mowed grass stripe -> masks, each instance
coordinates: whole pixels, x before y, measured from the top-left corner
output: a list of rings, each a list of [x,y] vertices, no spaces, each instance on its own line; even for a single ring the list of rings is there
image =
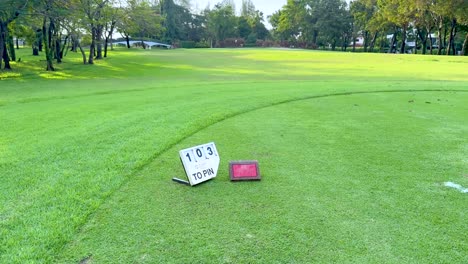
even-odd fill
[[[467,98],[467,93],[433,92],[412,93],[386,93],[317,98],[268,107],[240,115],[216,124],[188,138],[157,159],[139,173],[102,207],[85,227],[75,241],[68,245],[63,261],[77,261],[91,254],[94,262],[135,262],[164,263],[233,262],[240,263],[263,262],[355,262],[364,263],[425,262],[429,261],[461,263],[465,261],[466,240],[461,230],[465,230],[464,195],[443,187],[444,180],[462,178],[460,172],[468,167],[462,158],[467,155],[465,134],[468,130],[465,113],[455,109],[462,109]],[[177,151],[182,148],[210,140],[216,141],[222,160],[218,178],[196,188],[190,188],[172,183],[169,178],[185,174],[177,158]],[[227,170],[228,161],[253,157],[261,162],[262,182],[230,183]],[[439,164],[442,159],[451,159],[452,163]]]
[[[165,98],[165,103],[159,102],[158,112],[154,112],[148,104],[138,104],[143,100],[153,100],[147,96],[135,95],[136,101],[132,103],[131,98],[123,97],[96,96],[85,101],[61,100],[51,108],[38,106],[47,102],[27,104],[37,111],[32,115],[21,114],[30,110],[18,107],[12,107],[10,117],[17,117],[5,123],[4,128],[20,132],[13,135],[24,140],[9,145],[9,153],[24,157],[20,162],[3,164],[5,175],[9,175],[4,185],[2,215],[5,233],[5,259],[15,259],[17,254],[19,260],[31,257],[37,261],[47,261],[57,249],[86,219],[84,212],[91,212],[137,168],[169,146],[206,124],[223,118],[223,111],[229,112],[237,108],[249,107],[244,99],[257,100],[266,92],[271,96],[272,88],[267,91],[257,92],[257,96],[243,95],[233,96],[245,103],[225,102],[222,107],[214,101],[219,99],[208,96],[201,96],[210,102],[205,103],[199,99],[188,102],[185,96],[180,96],[184,106],[177,103],[177,93],[171,94],[172,98]],[[122,107],[122,101],[128,102],[133,108]],[[213,109],[207,116],[199,117],[199,115]],[[10,248],[17,248],[21,252],[16,252]],[[226,95],[225,101],[233,98]],[[44,244],[45,239],[52,245]],[[146,113],[140,109],[149,109]]]
[[[69,53],[66,62],[58,66],[61,72],[51,72],[46,74],[40,70],[41,63],[23,49],[22,63],[13,63],[14,68],[18,71],[20,85],[2,85],[2,95],[0,103],[8,98],[35,97],[39,95],[62,96],[67,93],[78,94],[85,92],[92,93],[99,91],[113,91],[131,89],[135,86],[142,87],[155,86],[173,86],[181,83],[190,85],[209,82],[272,81],[294,80],[303,81],[311,80],[316,81],[350,80],[357,81],[402,81],[407,82],[418,81],[466,81],[466,57],[414,56],[379,54],[365,54],[295,51],[264,50],[260,53],[256,50],[226,50],[177,50],[165,51],[119,50],[115,57],[110,52],[110,58],[104,61],[97,61],[95,66],[80,66],[80,54]],[[49,85],[49,81],[45,82],[37,81],[49,78],[60,81],[54,85]],[[19,70],[32,71],[22,79]],[[113,79],[122,85],[108,85],[109,79]],[[33,63],[38,71],[33,71],[26,66]],[[36,79],[36,82],[24,82],[24,79]],[[1,72],[0,76],[7,76],[9,72]],[[79,82],[92,79],[92,82]],[[252,73],[248,74],[249,69]]]
[[[254,50],[238,51],[180,51],[122,51],[96,67],[81,68],[70,63],[62,66],[65,73],[72,67],[77,76],[61,74],[61,80],[42,79],[53,74],[29,75],[24,79],[12,81],[2,80],[0,101],[8,103],[0,108],[2,123],[0,130],[0,166],[2,178],[0,214],[2,243],[0,249],[2,261],[19,263],[27,261],[50,262],[94,210],[127,179],[148,162],[180,140],[213,123],[233,115],[272,104],[319,94],[357,90],[377,90],[392,87],[411,89],[461,89],[466,87],[466,81],[447,81],[443,82],[411,79],[403,83],[374,80],[363,83],[351,77],[349,81],[338,78],[343,72],[331,77],[316,72],[312,75],[288,72],[281,74],[285,67],[280,63],[241,58],[265,52],[279,61],[295,52]],[[303,52],[301,56],[309,62],[319,64],[328,57],[335,60],[340,57],[333,53],[326,54],[310,52]],[[254,66],[261,67],[262,73],[255,73]],[[251,67],[253,74],[242,73]],[[443,80],[450,80],[451,76],[444,76]],[[284,81],[271,84],[275,79]],[[453,67],[453,73],[459,71],[457,67]],[[206,87],[199,84],[206,81]],[[46,102],[40,98],[49,98]]]
[[[269,107],[272,105],[287,103],[298,100],[307,100],[311,98],[317,98],[333,96],[339,96],[355,94],[383,93],[396,92],[403,92],[396,90],[391,90],[387,91],[359,91],[343,93],[319,95],[296,99],[289,99],[285,101],[282,101],[265,106],[260,107]],[[100,123],[94,123],[89,120],[83,121],[81,123],[86,123],[93,127],[110,128],[107,130],[99,132],[101,134],[110,134],[110,131],[116,130],[116,127],[110,127],[110,125],[102,124],[102,120],[110,120],[109,122],[115,123],[115,119],[111,117],[103,117],[98,119]],[[148,119],[148,117],[133,114],[126,114],[128,115],[120,114],[112,114],[116,116],[119,115],[128,122],[131,120],[131,116],[138,116],[139,119],[130,123],[124,125],[128,127],[137,127],[135,125]],[[259,109],[258,107],[253,109],[247,109],[241,112],[235,112],[229,115],[222,117],[218,120],[210,120],[214,122],[218,122],[236,115]],[[52,156],[56,157],[58,156],[63,157],[63,155],[72,153],[74,151],[68,150],[63,151],[63,153],[57,153],[44,156],[48,157]],[[22,128],[15,128],[16,130],[28,133],[32,131],[26,131]],[[22,149],[32,145],[31,142],[26,142]],[[130,134],[139,134],[143,131],[130,131]],[[59,134],[63,138],[73,137],[73,135],[67,135]],[[85,135],[86,133],[83,129],[76,134]],[[88,137],[78,139],[80,140],[87,141],[92,140]],[[142,111],[141,109],[148,107],[147,105],[141,105],[138,111]],[[188,136],[199,131],[200,130],[195,130],[185,136]],[[90,113],[81,113],[87,117],[92,116]],[[176,108],[169,110],[172,112],[177,112]],[[422,92],[419,90],[415,90],[413,91],[406,91],[409,92]],[[52,132],[46,130],[45,134],[48,135]],[[27,185],[35,186],[30,181]],[[55,127],[54,130],[59,129],[59,130],[67,128],[59,128]],[[84,145],[81,143],[71,144],[74,145]],[[129,137],[129,135],[125,135],[117,137]],[[30,120],[22,122],[29,124]],[[214,125],[213,123],[208,123],[207,126]],[[142,162],[140,167],[148,162]],[[200,129],[204,129],[206,126],[201,126]],[[166,147],[170,147],[174,144],[170,144]],[[35,178],[35,182],[41,179]],[[16,136],[22,137],[21,133]],[[28,193],[28,189],[24,192]],[[100,109],[101,112],[106,112]],[[154,154],[159,156],[159,153]],[[162,122],[168,123],[163,120]],[[427,89],[422,91],[428,91]],[[55,123],[57,121],[51,121]],[[27,151],[33,151],[32,149]],[[81,150],[83,153],[85,150]],[[151,157],[148,161],[151,161]],[[183,139],[182,137],[179,141]],[[108,142],[107,144],[112,144]]]

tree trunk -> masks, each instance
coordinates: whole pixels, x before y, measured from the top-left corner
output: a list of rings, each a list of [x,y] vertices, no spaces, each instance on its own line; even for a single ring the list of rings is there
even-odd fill
[[[125,37],[127,44],[127,48],[130,49],[131,48],[130,44],[129,35],[125,35]]]
[[[449,40],[448,47],[446,50],[446,55],[452,55],[451,52],[452,50],[453,55],[455,55],[454,44],[454,39],[456,31],[456,27],[457,23],[456,24],[456,19],[452,19],[451,24],[451,28],[449,34]]]
[[[433,53],[433,43],[434,45],[433,41],[432,36],[429,30],[428,35],[428,37],[430,41],[429,40],[430,44],[429,48],[430,50],[430,55],[434,54]]]
[[[71,36],[71,47],[70,51],[75,52],[79,51],[78,50],[79,43],[78,36],[74,34],[72,35]]]
[[[36,33],[36,38],[37,38],[36,40],[38,44],[39,53],[40,52],[44,51],[43,50],[43,44],[42,40],[43,38],[42,34],[43,34],[41,29],[38,29]]]
[[[405,53],[406,39],[407,26],[406,25],[401,29],[403,29],[402,34],[402,42],[400,50],[400,53],[403,54]]]
[[[443,45],[444,49],[447,49],[447,34],[448,28],[446,23],[444,26],[443,42],[445,44]]]
[[[354,35],[353,37],[352,52],[355,52],[356,46],[356,38]]]
[[[19,49],[19,39],[17,36],[16,41],[16,49]]]
[[[388,52],[389,53],[393,53],[394,47],[397,39],[396,36],[397,32],[394,32],[393,36],[392,37],[392,38]]]
[[[4,41],[3,48],[3,60],[5,64],[4,69],[6,69],[11,70],[10,61],[10,60],[7,50],[6,44]]]
[[[422,43],[422,54],[426,54],[427,50],[427,36],[426,32],[422,32],[422,31],[418,29],[417,32],[417,34]]]
[[[8,27],[7,29],[8,24],[0,20],[0,70],[2,67],[2,59],[4,63],[4,69],[11,69],[10,63],[10,59],[8,55],[7,46],[7,33]]]
[[[368,37],[369,33],[370,32],[366,31],[364,33],[364,52],[367,52],[368,44]]]
[[[386,41],[385,43],[385,38],[381,38],[380,40],[379,51],[381,54],[384,50],[385,45]]]
[[[88,64],[94,64],[94,58],[95,48],[96,30],[94,26],[92,26],[92,28],[91,32],[92,32],[90,49],[89,53],[90,51],[88,62]]]
[[[443,24],[442,19],[440,19],[438,27],[438,50],[437,55],[441,55],[442,53],[442,25],[443,27],[442,22]]]
[[[79,42],[78,41],[77,45],[80,50],[80,51],[82,55],[83,60],[83,64],[86,64],[87,63],[86,59],[86,55],[84,50]]]
[[[13,38],[7,34],[7,45],[9,53],[9,54],[11,57],[11,61],[16,61],[16,53],[15,51]]]
[[[418,44],[419,39],[417,36],[415,39],[414,52],[414,54],[417,54],[418,53],[417,49],[418,51],[418,46],[419,42]]]
[[[461,53],[461,55],[468,56],[468,31],[466,35],[465,34],[465,39],[463,45]]]
[[[113,35],[111,34],[109,38],[109,42],[111,51],[115,50],[114,49],[113,42]]]
[[[349,35],[347,34],[345,34],[343,38],[342,47],[342,51],[346,51],[348,46],[349,40]]]
[[[111,50],[113,50],[112,37],[112,33],[114,30],[114,28],[116,23],[114,20],[111,24],[110,28],[108,31],[106,28],[105,33],[105,40],[104,51],[104,55],[105,59],[107,57],[107,53],[109,44],[110,42]]]
[[[4,46],[5,41],[4,34],[4,23],[1,19],[0,22],[0,70],[2,69],[3,61],[3,52],[5,45]]]
[[[61,63],[62,61],[61,49],[62,51],[61,42],[61,41],[58,37],[56,40],[55,38],[55,46],[54,55],[57,63]]]
[[[112,40],[113,36],[112,32],[113,33],[116,23],[116,21],[114,21],[111,23],[111,27],[108,34],[108,38],[110,41],[110,45],[112,51],[113,49],[113,42]]]
[[[53,25],[52,20],[49,24],[49,28],[47,30],[47,20],[44,16],[42,31],[42,34],[45,51],[47,65],[46,68],[47,71],[54,71],[52,54],[53,50],[51,46],[52,41],[51,36],[52,29]]]
[[[453,55],[457,55],[456,44],[455,46],[455,41],[452,42],[452,47]],[[454,38],[455,38],[457,31],[457,30],[455,27]]]
[[[108,42],[109,38],[107,37],[105,38],[104,51],[104,58],[107,58]]]
[[[96,59],[98,60],[103,58],[102,51],[102,32],[103,26],[100,25],[96,27],[96,36],[95,34],[96,40]]]
[[[319,31],[315,30],[314,29],[312,39],[312,43],[314,47],[315,50],[318,46],[317,44],[318,32]]]
[[[376,31],[374,34],[370,44],[369,51],[372,52],[373,52],[376,40],[378,36],[378,32]]]
[[[64,42],[61,49],[60,50],[59,54],[61,59],[63,59],[63,57],[67,54],[65,54],[67,49],[68,48],[66,48],[69,42],[69,37],[71,36],[67,35],[65,38]]]

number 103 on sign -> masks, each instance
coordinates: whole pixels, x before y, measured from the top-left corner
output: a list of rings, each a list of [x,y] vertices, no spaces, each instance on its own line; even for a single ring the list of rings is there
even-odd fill
[[[219,164],[219,156],[214,142],[205,144],[185,149],[179,151],[180,158],[182,162],[189,181],[192,186],[203,182],[216,177]]]

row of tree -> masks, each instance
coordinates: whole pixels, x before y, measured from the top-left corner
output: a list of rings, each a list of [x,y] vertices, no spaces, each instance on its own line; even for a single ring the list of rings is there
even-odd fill
[[[66,45],[70,45],[72,50],[80,49],[83,55],[83,62],[93,64],[94,59],[102,59],[103,37],[108,39],[115,25],[114,12],[111,0],[2,0],[0,4],[0,22],[1,26],[0,35],[0,50],[2,54],[2,60],[0,60],[0,70],[3,62],[5,69],[10,69],[10,60],[16,60],[13,39],[17,41],[21,38],[26,40],[32,47],[33,55],[39,55],[39,51],[44,51],[48,70],[54,70],[54,60],[60,64],[67,50],[65,49]],[[84,34],[88,34],[91,40],[88,60],[80,41]]]
[[[47,64],[47,70],[54,70],[54,63],[60,63],[68,51],[81,51],[84,64],[93,64],[95,59],[101,59],[107,56],[107,49],[115,31],[119,32],[127,41],[128,49],[130,38],[141,40],[153,39],[172,44],[191,42],[204,47],[223,46],[223,42],[227,39],[246,39],[253,43],[258,39],[265,39],[270,35],[263,22],[263,14],[255,8],[250,0],[244,0],[239,17],[236,15],[233,0],[227,0],[215,5],[212,9],[208,7],[200,12],[196,13],[190,11],[190,3],[186,0],[161,0],[157,1],[143,0],[1,0],[0,4],[0,68],[11,69],[10,60],[16,60],[14,45],[14,40],[23,39],[32,46],[34,56],[44,51]]]
[[[95,59],[101,59],[107,56],[108,48],[115,32],[119,32],[127,41],[127,45],[130,49],[129,39],[143,40],[150,39],[173,44],[189,44],[200,47],[216,47],[254,45],[260,40],[266,40],[277,45],[311,48],[330,48],[334,50],[339,47],[345,51],[350,45],[355,51],[357,38],[363,38],[363,51],[385,50],[389,52],[406,52],[408,38],[416,43],[415,48],[420,47],[422,53],[436,48],[438,54],[455,54],[458,44],[464,41],[462,53],[467,55],[468,35],[468,0],[354,0],[349,5],[343,0],[289,0],[283,7],[267,18],[273,28],[269,31],[265,26],[262,12],[256,9],[251,0],[243,0],[238,16],[233,0],[223,0],[212,8],[208,7],[198,12],[192,11],[188,0],[0,0],[0,68],[11,69],[10,60],[16,60],[15,51],[19,39],[23,39],[31,46],[34,55],[44,54],[48,70],[54,70],[54,63],[60,63],[68,51],[81,52],[84,64],[93,64]]]
[[[376,45],[380,43],[379,48],[387,47],[389,52],[399,52],[403,53],[408,50],[407,43],[409,37],[415,44],[412,48],[420,48],[422,53],[426,53],[427,49],[437,48],[439,56],[444,50],[447,55],[456,53],[455,41],[458,31],[465,34],[460,42],[463,55],[467,55],[468,35],[468,0],[353,0],[349,6],[342,0],[288,0],[287,4],[268,18],[274,29],[274,36],[283,41],[308,47],[315,48],[322,46],[329,46],[333,49],[338,46],[345,50],[351,44],[355,50],[357,38],[362,38],[364,51],[373,51]]]

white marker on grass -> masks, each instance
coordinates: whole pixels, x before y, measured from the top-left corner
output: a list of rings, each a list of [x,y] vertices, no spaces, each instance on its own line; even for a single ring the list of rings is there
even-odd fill
[[[468,188],[465,188],[458,184],[451,182],[445,182],[444,185],[448,187],[454,188],[458,190],[463,193],[468,193]]]

